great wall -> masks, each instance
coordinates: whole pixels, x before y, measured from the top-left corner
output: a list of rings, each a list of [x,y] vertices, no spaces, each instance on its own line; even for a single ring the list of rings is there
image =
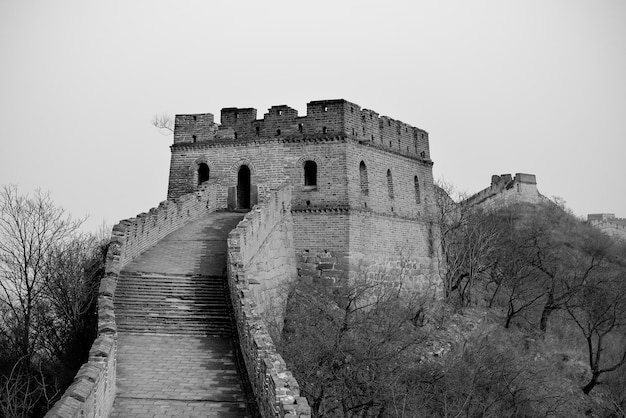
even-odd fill
[[[618,218],[613,214],[601,213],[599,214],[589,214],[587,217],[587,221],[592,225],[596,227],[605,233],[611,236],[619,239],[626,240],[626,218]]]
[[[259,120],[255,109],[224,108],[218,125],[212,114],[176,115],[167,200],[154,209],[115,225],[98,296],[98,336],[89,352],[89,360],[78,372],[74,382],[46,417],[186,416],[309,417],[311,409],[271,338],[281,327],[289,286],[299,278],[332,283],[370,272],[386,272],[412,289],[437,292],[437,234],[430,216],[435,201],[432,169],[427,132],[342,99],[308,102],[306,117],[287,106],[274,106]],[[168,348],[158,351],[157,342],[171,335],[179,341],[197,340],[202,348],[221,338],[219,366],[206,367],[193,382],[175,380],[176,362],[167,375],[139,374],[132,362],[147,358],[146,370],[160,367],[156,357],[167,356]],[[534,174],[493,176],[491,186],[469,198],[479,202],[541,200]],[[210,290],[198,290],[210,280],[219,288],[222,279],[227,292],[217,309]],[[220,393],[220,381],[236,386],[232,373],[239,374],[241,388]],[[151,288],[166,288],[152,299],[132,301]],[[145,376],[159,381],[158,392],[147,390],[154,385]],[[216,362],[208,359],[191,367],[197,369]],[[138,340],[137,349],[124,346]],[[213,372],[219,372],[223,379],[214,379]],[[212,329],[206,322],[216,321]]]

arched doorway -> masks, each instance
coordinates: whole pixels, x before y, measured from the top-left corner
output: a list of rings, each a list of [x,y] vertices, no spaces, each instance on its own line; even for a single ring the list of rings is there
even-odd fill
[[[198,185],[199,185],[209,180],[210,173],[210,169],[206,163],[201,163],[199,164],[198,165],[197,175]]]
[[[237,209],[250,209],[250,191],[251,187],[250,168],[246,165],[242,165],[239,169],[238,173],[237,188]]]

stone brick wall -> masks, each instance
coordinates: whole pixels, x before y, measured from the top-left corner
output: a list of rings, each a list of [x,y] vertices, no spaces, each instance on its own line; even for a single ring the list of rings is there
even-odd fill
[[[251,180],[261,201],[268,192],[286,181],[293,185],[291,204],[299,275],[335,281],[346,276],[358,266],[396,265],[402,260],[410,259],[412,282],[424,283],[424,276],[434,275],[434,270],[427,272],[432,258],[422,248],[429,240],[429,220],[434,202],[432,170],[427,132],[343,100],[324,100],[307,103],[307,116],[299,116],[296,110],[284,105],[272,106],[261,120],[256,120],[256,109],[232,108],[222,109],[220,130],[230,129],[237,134],[229,139],[217,134],[211,139],[193,144],[173,144],[170,174],[169,197],[193,191],[196,186],[199,163],[210,166],[210,181],[220,185],[223,192],[236,186],[238,168],[245,164],[251,169]],[[307,161],[316,162],[317,180],[315,185],[305,184],[304,166]],[[367,173],[367,188],[363,190],[362,165]],[[396,249],[401,241],[404,253],[400,255]],[[367,247],[358,243],[362,236]],[[369,228],[376,231],[375,235],[367,232]]]
[[[375,144],[347,141],[343,148],[345,168],[348,204],[332,206],[304,206],[295,198],[293,211],[299,276],[316,278],[333,283],[352,274],[370,274],[375,271],[407,282],[410,286],[421,289],[437,289],[434,231],[430,221],[434,202],[433,191],[432,162],[383,149]],[[367,173],[367,192],[363,191],[361,162],[365,166]],[[393,188],[393,198],[389,193]]]
[[[345,148],[347,144],[345,139],[338,137],[333,138],[287,139],[270,139],[262,141],[239,141],[233,144],[226,141],[215,141],[208,143],[173,147],[171,160],[168,199],[176,198],[181,195],[193,192],[197,189],[197,170],[200,163],[207,164],[210,172],[208,183],[218,185],[217,205],[226,206],[228,188],[236,187],[238,171],[242,165],[247,165],[251,172],[251,182],[258,192],[258,198],[261,202],[268,192],[279,187],[284,181],[290,181],[294,186],[294,207],[307,206],[316,207],[347,206],[347,178]],[[304,187],[304,163],[308,160],[316,161],[318,175],[316,187]]]
[[[257,109],[245,108],[224,108],[221,112],[221,125],[214,123],[212,114],[182,115],[176,117],[168,198],[176,197],[194,190],[197,184],[193,182],[194,163],[198,163],[207,145],[224,148],[235,147],[247,143],[271,153],[276,142],[303,142],[315,138],[319,140],[333,140],[339,137],[362,143],[366,143],[381,149],[425,161],[430,161],[430,155],[428,135],[426,131],[388,117],[379,117],[377,112],[360,108],[360,106],[342,99],[308,102],[306,116],[299,116],[296,110],[284,105],[272,106],[262,119],[256,120]],[[246,157],[247,153],[242,153],[240,157]],[[284,180],[279,178],[278,185]],[[180,165],[181,159],[186,164]],[[280,165],[272,168],[280,169]]]
[[[591,220],[590,224],[598,228],[605,233],[615,238],[626,240],[626,219],[618,218],[614,218],[606,220]]]
[[[437,244],[435,240],[436,231],[433,224],[425,220],[419,220],[387,214],[378,214],[366,211],[354,211],[350,217],[350,239],[351,271],[355,274],[374,276],[389,282],[402,283],[404,288],[418,291],[422,294],[437,294],[441,289],[441,284],[438,272]]]
[[[204,185],[195,192],[181,197],[175,201],[162,202],[158,207],[131,219],[125,220],[114,226],[105,267],[105,274],[101,281],[98,294],[98,336],[90,349],[88,362],[83,365],[76,375],[73,383],[66,391],[62,397],[46,415],[47,418],[104,418],[109,416],[115,396],[117,337],[113,299],[118,278],[123,266],[171,232],[193,219],[220,208],[216,203],[217,185]]]
[[[293,211],[295,236],[298,276],[320,280],[331,285],[356,275],[370,275],[375,274],[388,280],[402,281],[407,288],[427,292],[439,292],[440,282],[437,275],[438,267],[436,254],[437,248],[435,227],[428,221],[402,217],[391,214],[379,214],[371,211],[350,209],[338,210],[327,210],[314,211]]]
[[[234,251],[230,256],[232,265],[237,267],[236,274],[240,283],[247,283],[250,296],[256,305],[257,311],[264,319],[267,326],[276,326],[279,335],[282,330],[282,325],[289,289],[296,277],[296,266],[293,233],[293,222],[290,207],[292,189],[291,185],[284,185],[277,191],[273,191],[261,205],[257,206],[247,214],[237,227],[229,235],[238,241],[230,241],[234,248],[238,244],[238,251]]]
[[[133,218],[122,221],[113,227],[113,238],[123,237],[124,241],[121,257],[121,265],[125,265],[170,233],[178,229],[190,221],[210,212],[221,209],[225,209],[225,202],[218,202],[219,186],[214,184],[203,184],[194,192],[181,196],[174,200],[169,200],[161,202],[158,207],[150,209],[147,213],[140,214]]]
[[[330,209],[293,210],[293,215],[295,232],[294,237],[296,251],[298,276],[318,279],[333,284],[338,280],[348,277],[348,273],[350,266],[349,238],[350,224],[350,211],[346,208],[334,208]]]
[[[352,208],[388,215],[395,215],[415,219],[424,219],[432,209],[433,199],[433,189],[432,162],[395,153],[373,146],[368,146],[352,143],[347,146],[348,183],[349,203]],[[368,193],[363,193],[361,185],[361,162],[363,162],[367,171]],[[390,178],[394,196],[390,197]]]
[[[471,196],[464,201],[464,204],[479,205],[488,208],[517,202],[538,203],[546,199],[543,195],[540,194],[537,188],[536,177],[532,174],[516,173],[514,178],[510,174],[498,175],[492,176],[491,186]]]
[[[262,314],[272,311],[282,315],[287,295],[285,289],[295,278],[295,266],[290,205],[291,199],[291,186],[286,185],[267,195],[265,201],[254,207],[229,235],[228,242],[228,278],[240,345],[252,387],[255,394],[259,411],[264,418],[275,417],[310,417],[310,410],[306,398],[300,396],[298,384],[275,347]],[[272,297],[278,297],[277,301],[272,301]]]

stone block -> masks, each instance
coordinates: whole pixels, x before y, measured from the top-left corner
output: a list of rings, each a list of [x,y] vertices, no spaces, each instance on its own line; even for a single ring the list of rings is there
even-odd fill
[[[101,361],[103,358],[107,358],[111,354],[113,347],[115,343],[113,337],[106,335],[101,335],[95,340],[89,353],[89,360]]]
[[[77,378],[71,386],[66,390],[65,394],[83,403],[91,396],[94,388],[94,382],[86,378]]]
[[[117,332],[117,326],[114,317],[111,319],[99,319],[98,324],[98,334],[115,335]]]
[[[317,265],[317,269],[320,270],[332,270],[334,267],[334,263],[330,262],[322,262]]]
[[[99,290],[99,294],[106,296],[113,297],[115,292],[117,280],[117,274],[107,273],[107,275],[101,279]]]
[[[95,363],[88,363],[83,364],[77,373],[75,377],[76,379],[85,378],[91,381],[91,382],[95,382],[104,369],[105,366],[103,364]]]
[[[76,399],[69,396],[65,395],[57,402],[56,402],[52,409],[50,409],[46,415],[46,418],[71,418],[78,417],[81,409],[82,409],[83,403]]]

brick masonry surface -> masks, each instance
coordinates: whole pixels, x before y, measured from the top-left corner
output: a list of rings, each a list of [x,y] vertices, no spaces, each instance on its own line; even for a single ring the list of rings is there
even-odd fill
[[[158,294],[150,293],[144,303],[145,319],[138,324],[145,324],[145,328],[131,333],[118,330],[117,375],[117,393],[111,417],[142,416],[248,416],[242,380],[236,362],[232,338],[204,335],[203,328],[197,328],[196,335],[179,335],[193,322],[211,320],[205,316],[195,317],[186,316],[186,310],[178,315],[175,309],[163,319],[167,324],[156,324],[158,333],[167,332],[167,335],[155,334],[146,325],[153,323],[159,307],[153,310],[150,305],[156,303],[152,298],[163,299],[162,304],[173,298],[182,299],[176,306],[186,308],[193,304],[204,303],[200,295]],[[117,293],[128,287],[134,289],[142,284],[131,281],[154,280],[148,273],[163,275],[174,278],[178,275],[197,276],[201,279],[210,280],[217,276],[224,276],[226,264],[226,238],[229,231],[240,221],[242,214],[221,212],[214,212],[194,220],[160,240],[157,244],[128,264],[120,275]],[[129,307],[116,299],[116,313],[120,327],[126,323]],[[180,318],[178,330],[175,318]],[[187,285],[186,281],[178,280]]]
[[[241,380],[237,372],[231,340],[215,337],[202,337],[166,335],[141,335],[120,333],[118,340],[118,362],[117,395],[111,417],[204,417],[208,416],[223,417],[247,417],[246,402],[241,387]]]
[[[295,110],[287,106],[272,106],[262,119],[257,119],[257,110],[246,108],[222,108],[220,126],[205,114],[193,115],[178,115],[172,149],[168,198],[197,190],[202,170],[208,170],[208,183],[217,187],[216,202],[225,202],[228,196],[235,196],[241,168],[245,166],[250,170],[250,183],[260,201],[286,181],[292,185],[291,207],[293,215],[293,232],[298,273],[302,276],[319,277],[333,281],[348,277],[359,268],[390,266],[400,259],[410,259],[411,269],[402,272],[418,289],[431,285],[437,270],[432,247],[436,245],[437,235],[431,223],[434,201],[432,167],[430,156],[428,134],[424,131],[344,100],[322,100],[308,103],[306,116],[298,116]],[[314,185],[307,180],[305,166],[313,162],[316,171]]]

